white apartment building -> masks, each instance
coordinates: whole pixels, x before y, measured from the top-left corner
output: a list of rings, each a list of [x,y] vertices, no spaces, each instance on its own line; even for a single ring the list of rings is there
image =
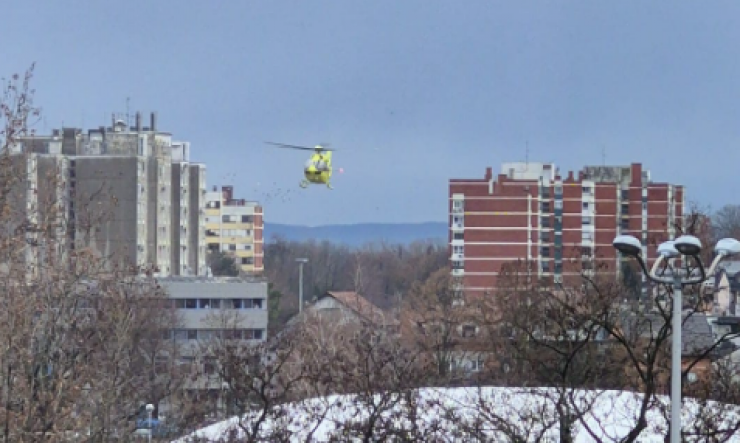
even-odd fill
[[[156,275],[206,275],[204,218],[205,196],[205,165],[190,162],[190,143],[174,141],[171,134],[158,130],[156,114],[152,112],[149,126],[142,126],[141,113],[136,113],[135,124],[130,127],[124,116],[113,115],[112,126],[92,129],[85,133],[76,128],[65,128],[53,131],[51,135],[24,137],[14,148],[15,153],[26,158],[55,158],[64,160],[58,171],[63,177],[59,184],[63,189],[70,221],[75,224],[70,240],[71,247],[90,246],[103,256],[114,257],[128,265],[154,269]],[[96,204],[109,213],[104,222],[96,221],[95,212],[89,209]],[[89,224],[96,224],[96,229],[90,231]]]

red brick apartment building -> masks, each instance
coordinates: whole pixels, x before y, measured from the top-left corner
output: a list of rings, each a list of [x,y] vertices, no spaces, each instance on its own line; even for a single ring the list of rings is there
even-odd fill
[[[684,187],[677,185],[652,182],[648,171],[638,163],[627,166],[587,166],[575,176],[571,171],[563,178],[553,163],[503,163],[499,176],[493,177],[492,167],[487,167],[484,179],[451,179],[449,183],[449,240],[453,275],[459,278],[467,295],[483,295],[496,287],[497,277],[504,263],[528,259],[537,277],[550,277],[557,282],[580,274],[585,269],[593,269],[594,261],[604,260],[609,267],[619,269],[620,261],[611,244],[615,236],[621,234],[635,235],[646,245],[674,238],[676,223],[681,221],[684,211]],[[644,246],[643,254],[651,264],[657,254],[654,246]]]

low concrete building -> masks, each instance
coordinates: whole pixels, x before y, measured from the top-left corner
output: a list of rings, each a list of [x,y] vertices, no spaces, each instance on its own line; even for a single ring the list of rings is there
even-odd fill
[[[181,328],[173,331],[172,338],[182,342],[201,341],[222,336],[231,339],[238,339],[258,342],[266,340],[268,323],[268,283],[265,279],[230,277],[173,277],[160,278],[158,281],[166,290],[174,308],[179,312],[182,323]]]
[[[215,356],[225,340],[242,342],[246,346],[259,344],[267,340],[268,316],[268,283],[265,279],[234,277],[171,276],[157,279],[158,283],[164,288],[170,300],[170,307],[176,310],[180,323],[178,328],[167,333],[178,346],[179,360],[178,365],[190,374],[183,387],[190,403],[195,402],[209,412],[206,418],[213,418],[224,413],[225,409],[223,383],[218,370],[218,361]],[[171,414],[173,405],[168,402],[159,408],[166,414]]]

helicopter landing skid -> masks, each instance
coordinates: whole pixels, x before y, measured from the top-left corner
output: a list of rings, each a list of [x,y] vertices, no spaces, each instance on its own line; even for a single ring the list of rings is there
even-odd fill
[[[331,190],[332,190],[334,189],[329,182],[328,184],[327,182],[327,188]]]
[[[300,187],[305,189],[306,188],[309,186],[309,181],[304,179],[299,184]]]

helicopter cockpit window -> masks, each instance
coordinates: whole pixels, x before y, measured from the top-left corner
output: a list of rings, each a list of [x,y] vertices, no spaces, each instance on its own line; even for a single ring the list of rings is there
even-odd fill
[[[307,160],[305,164],[305,168],[307,169],[311,167],[312,166],[314,166],[314,162],[311,160]]]

